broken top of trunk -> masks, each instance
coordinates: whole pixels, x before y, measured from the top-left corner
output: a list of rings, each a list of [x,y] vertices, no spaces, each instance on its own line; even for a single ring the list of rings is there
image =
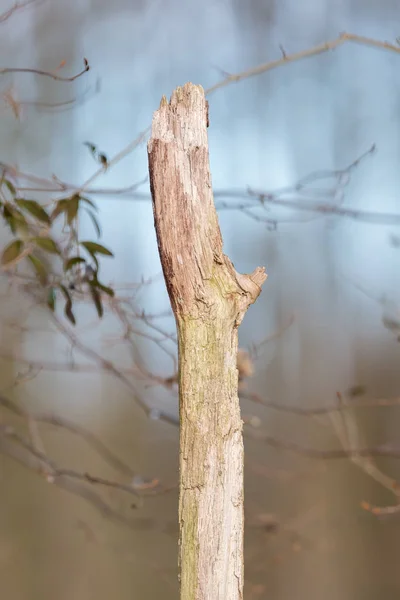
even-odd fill
[[[215,298],[228,299],[235,307],[235,324],[240,323],[249,305],[255,301],[266,278],[264,268],[257,268],[251,275],[242,275],[236,272],[232,264],[222,251],[222,239],[214,204],[209,164],[207,131],[208,121],[208,105],[202,87],[188,83],[183,88],[179,87],[173,93],[169,104],[163,96],[158,111],[154,113],[151,138],[148,146],[150,178],[156,229],[161,261],[170,298],[175,315],[190,315],[194,317],[207,308],[211,311]]]

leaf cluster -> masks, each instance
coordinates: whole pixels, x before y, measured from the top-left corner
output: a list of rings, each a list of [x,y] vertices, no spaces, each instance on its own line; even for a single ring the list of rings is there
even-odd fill
[[[0,184],[0,215],[14,239],[4,247],[1,253],[1,268],[18,276],[20,265],[28,265],[33,272],[33,281],[44,290],[47,305],[50,310],[55,311],[59,297],[64,299],[64,314],[72,324],[76,324],[74,309],[75,302],[89,295],[100,319],[104,312],[103,301],[104,295],[113,297],[114,291],[99,280],[100,257],[112,257],[113,253],[97,241],[79,239],[79,220],[83,214],[90,218],[98,240],[101,236],[101,230],[97,216],[97,207],[91,199],[79,193],[55,200],[48,206],[42,206],[38,201],[21,197],[11,180],[3,174]],[[56,225],[62,224],[61,235],[54,235]]]

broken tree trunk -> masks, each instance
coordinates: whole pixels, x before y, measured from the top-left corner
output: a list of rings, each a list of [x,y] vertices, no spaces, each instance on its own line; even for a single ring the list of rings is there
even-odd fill
[[[213,199],[209,166],[207,130],[208,122],[208,107],[202,87],[189,84],[174,91],[169,104],[164,96],[159,109],[154,113],[151,138],[148,145],[149,170],[156,232],[163,271],[177,325],[179,346],[180,467],[180,491],[179,514],[180,534],[179,553],[181,600],[241,600],[243,596],[243,451],[242,426],[238,397],[237,331],[247,309],[258,296],[266,276],[263,268],[257,268],[252,275],[239,275],[222,250],[222,240]]]

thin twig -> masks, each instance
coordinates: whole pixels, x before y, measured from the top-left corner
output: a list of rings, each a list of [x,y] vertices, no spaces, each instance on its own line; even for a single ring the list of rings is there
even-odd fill
[[[103,517],[112,519],[123,524],[134,528],[136,524],[131,520],[126,518],[103,500],[101,496],[92,489],[80,481],[76,481],[70,478],[55,475],[52,479],[48,477],[45,479],[50,483],[52,483],[70,493],[83,499],[92,505]],[[34,452],[30,452],[29,448],[25,448],[9,439],[0,430],[0,452],[8,456],[30,470],[36,471],[39,475],[42,471],[40,458],[36,457]]]
[[[80,437],[102,457],[106,462],[126,476],[131,478],[135,477],[135,471],[106,447],[104,443],[100,440],[92,433],[81,426],[76,424],[61,416],[50,413],[33,413],[21,408],[14,402],[0,394],[0,405],[19,417],[29,418],[39,423],[47,424],[56,427],[64,429]]]
[[[39,69],[29,68],[5,67],[0,69],[0,75],[12,73],[28,73],[42,76],[50,78],[57,81],[66,82],[72,82],[80,77],[90,70],[89,62],[84,58],[84,67],[81,71],[74,75],[69,77],[63,77],[53,72],[43,70]]]
[[[390,43],[377,40],[367,37],[343,32],[336,38],[313,47],[296,53],[290,54],[285,53],[281,58],[274,61],[270,61],[251,69],[235,74],[229,75],[224,79],[206,90],[206,95],[209,95],[217,90],[229,85],[264,73],[289,63],[297,62],[297,61],[330,51],[344,44],[349,42],[372,47],[391,51],[400,54],[400,47]]]
[[[330,419],[334,430],[344,450],[348,451],[350,447],[355,447],[360,444],[361,433],[354,417],[350,412],[341,411],[339,414],[331,414]],[[370,456],[362,456],[358,454],[352,454],[350,457],[351,462],[354,464],[375,481],[395,495],[398,503],[400,499],[397,482],[392,478],[387,475],[376,466]],[[340,393],[337,398],[342,406],[346,405]]]
[[[29,7],[34,4],[38,5],[40,0],[27,0],[24,2],[16,2],[13,6],[2,13],[0,15],[0,23],[4,23],[6,21],[16,12],[24,9]]]
[[[256,440],[261,441],[274,448],[289,451],[311,459],[326,460],[333,460],[356,457],[377,457],[400,458],[400,447],[387,444],[379,446],[358,448],[322,450],[308,447],[292,442],[278,439],[271,436],[260,433],[253,429],[247,431],[246,435],[251,438]]]
[[[382,213],[366,211],[355,209],[347,208],[330,204],[319,204],[314,201],[305,201],[304,199],[300,202],[296,200],[277,198],[272,195],[259,191],[251,190],[249,187],[248,194],[258,198],[262,204],[269,204],[276,205],[281,207],[310,212],[314,212],[326,215],[334,215],[343,217],[358,221],[372,224],[397,226],[400,225],[400,214],[390,213]],[[259,221],[264,221],[264,217],[259,217]],[[231,209],[237,208],[232,204]],[[269,217],[267,220],[270,221]]]
[[[400,52],[400,47],[393,44],[354,34],[348,33],[343,33],[335,39],[306,50],[290,55],[286,54],[285,57],[236,74],[230,75],[218,83],[206,90],[206,96],[217,90],[231,84],[260,74],[281,66],[288,63],[293,62],[331,50],[347,42],[351,42],[359,44],[392,51],[399,54]],[[151,129],[149,126],[132,142],[128,144],[125,148],[115,155],[108,163],[108,169],[133,151],[139,145],[146,140]],[[80,192],[87,189],[93,182],[96,179],[105,172],[103,167],[99,169],[79,188]]]
[[[355,400],[350,403],[346,403],[340,406],[336,404],[332,404],[318,407],[308,407],[282,404],[264,398],[259,394],[242,389],[240,392],[240,397],[280,412],[289,413],[296,415],[305,417],[327,415],[341,412],[356,408],[366,408],[389,407],[400,406],[400,398],[362,399]]]

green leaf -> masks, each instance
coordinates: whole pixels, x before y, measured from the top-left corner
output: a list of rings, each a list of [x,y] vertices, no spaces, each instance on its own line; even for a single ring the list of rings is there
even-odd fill
[[[89,150],[93,157],[96,158],[97,156],[97,149],[95,145],[93,143],[89,142],[84,142],[84,144]]]
[[[55,289],[52,286],[48,291],[47,299],[47,303],[48,307],[52,310],[53,313],[55,311],[56,297]]]
[[[89,142],[84,142],[84,144],[89,150],[94,159],[98,162],[106,169],[108,166],[108,161],[107,157],[104,153],[100,153],[97,148],[93,143]]]
[[[3,181],[3,185],[5,185],[13,197],[15,197],[16,193],[16,190],[14,186],[8,179],[4,179]]]
[[[66,287],[60,284],[60,288],[66,300],[66,302],[64,310],[65,315],[72,324],[74,325],[76,324],[76,320],[72,310],[72,300],[70,295]]]
[[[48,275],[47,270],[43,262],[37,257],[33,255],[28,255],[27,258],[30,262],[34,268],[38,277],[39,280],[42,285],[46,285],[46,284],[48,280]]]
[[[17,226],[18,222],[12,217],[10,217],[7,221],[11,231],[15,236],[17,233]]]
[[[23,251],[24,249],[24,244],[22,240],[17,239],[12,242],[6,246],[2,253],[1,260],[2,265],[6,265],[14,261],[16,261]]]
[[[60,284],[59,287],[64,296],[66,300],[67,301],[71,301],[71,299],[70,294],[68,290],[64,285]]]
[[[70,294],[68,290],[64,285],[60,284],[59,287],[65,298],[67,302],[71,302],[72,304],[72,300]]]
[[[98,155],[98,159],[101,165],[106,169],[108,166],[108,160],[107,156],[103,153],[99,153]]]
[[[88,198],[83,196],[80,196],[81,201],[86,203],[90,205],[93,210],[98,211],[98,208],[94,202]]]
[[[49,237],[35,237],[31,239],[32,244],[33,243],[40,248],[46,251],[47,252],[54,254],[60,254],[60,251],[53,239]]]
[[[104,312],[100,294],[97,288],[92,284],[90,286],[90,291],[97,311],[99,318],[102,318]]]
[[[80,244],[92,255],[96,254],[100,254],[113,257],[113,253],[109,250],[103,246],[97,243],[88,241],[80,242]]]
[[[73,325],[76,325],[76,319],[73,313],[72,308],[72,301],[68,301],[70,302],[66,302],[65,309],[64,308],[65,315],[68,319]]]
[[[97,280],[95,282],[96,287],[111,297],[114,297],[115,293],[113,289],[102,284]]]
[[[31,236],[31,232],[29,227],[28,224],[23,222],[19,220],[16,220],[12,218],[11,220],[15,231],[15,235],[21,238],[22,239],[27,239],[30,234]]]
[[[367,390],[365,386],[361,384],[357,385],[355,385],[349,388],[348,393],[351,397],[364,396],[367,392]]]
[[[3,207],[3,216],[11,230],[14,235],[20,230],[24,229],[26,232],[28,229],[28,225],[26,220],[24,216],[16,207],[11,204],[7,202]]]
[[[71,269],[71,268],[77,264],[81,263],[85,263],[87,261],[83,258],[78,256],[76,256],[67,260],[64,267],[65,272],[66,272]]]
[[[9,203],[5,203],[3,209],[3,216],[7,221],[12,215],[11,206]]]
[[[27,200],[20,198],[16,198],[15,202],[19,207],[25,210],[38,220],[49,225],[50,223],[50,218],[47,213],[39,203],[33,200]]]
[[[22,238],[28,236],[29,234],[29,227],[26,222],[24,222],[19,219],[15,218],[12,215],[8,220],[7,218],[7,223],[13,235],[18,236]]]
[[[91,254],[92,260],[94,261],[95,265],[95,270],[94,268],[95,274],[96,279],[97,277],[97,273],[99,270],[99,263],[97,259],[95,254]]]
[[[72,198],[67,201],[67,209],[66,207],[67,221],[68,225],[71,225],[73,221],[74,221],[78,213],[79,207],[80,197],[77,193]]]
[[[85,211],[89,216],[92,222],[97,234],[97,237],[100,238],[101,236],[101,230],[98,222],[95,215],[90,211],[85,209]]]
[[[53,221],[61,214],[67,210],[68,206],[68,200],[64,199],[60,199],[62,200],[57,201],[56,205],[52,212],[50,217],[52,222]]]

